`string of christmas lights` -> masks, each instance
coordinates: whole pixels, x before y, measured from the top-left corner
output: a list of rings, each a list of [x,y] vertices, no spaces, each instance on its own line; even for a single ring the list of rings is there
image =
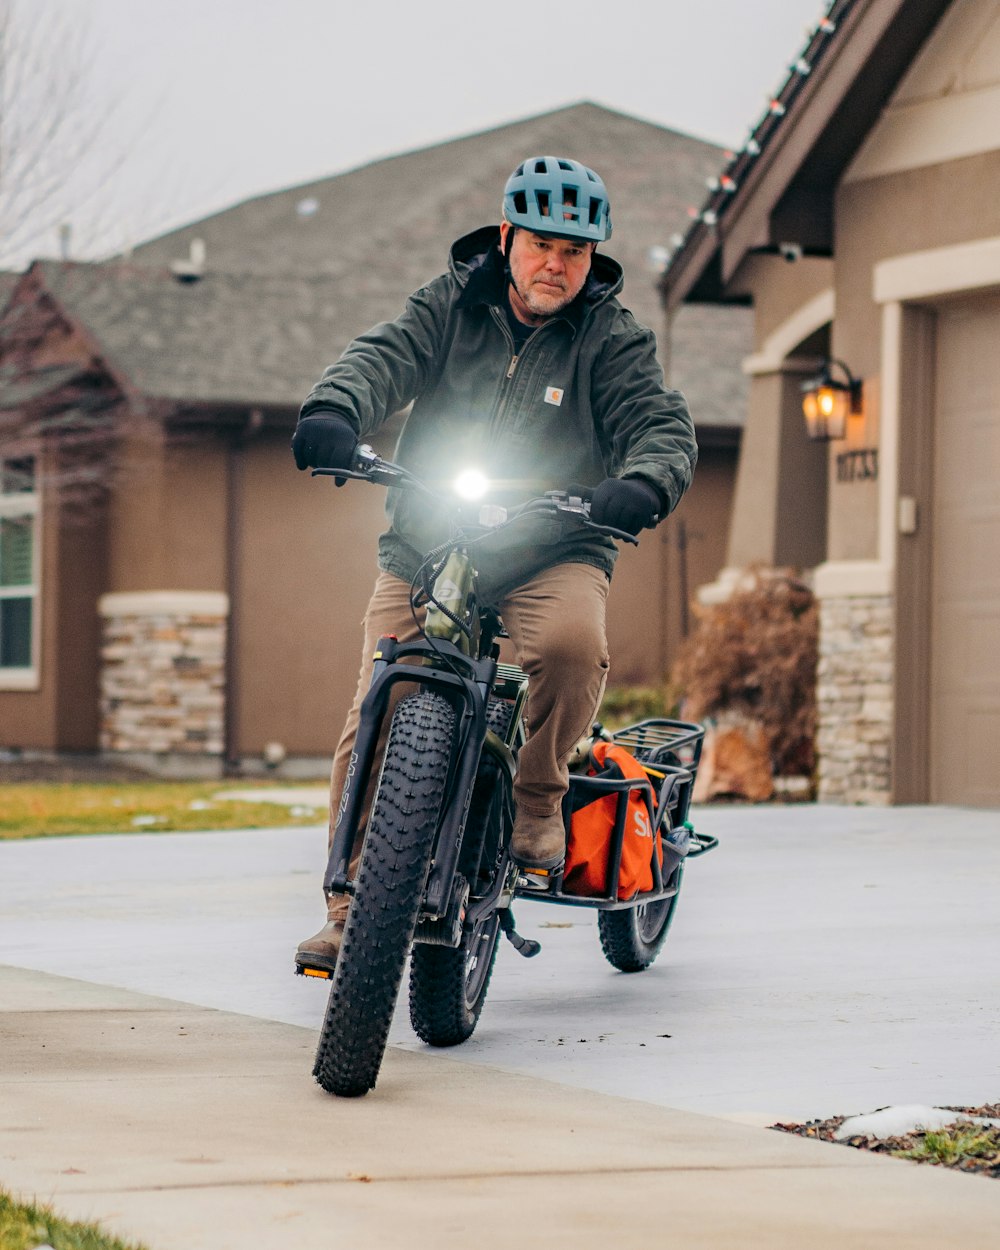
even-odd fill
[[[777,93],[768,99],[767,107],[761,119],[751,129],[740,151],[725,153],[726,165],[722,173],[706,180],[709,196],[701,208],[690,206],[687,213],[691,221],[685,234],[676,233],[669,240],[673,249],[663,267],[663,274],[667,273],[701,227],[711,228],[717,225],[720,217],[777,130],[803,85],[830,44],[843,19],[856,0],[833,0],[815,27],[807,30],[807,44],[791,66],[788,76]]]

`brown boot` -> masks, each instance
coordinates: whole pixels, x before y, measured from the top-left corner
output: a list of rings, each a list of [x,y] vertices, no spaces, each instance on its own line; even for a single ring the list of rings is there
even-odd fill
[[[561,810],[548,815],[539,815],[520,810],[516,814],[511,843],[512,856],[522,868],[531,871],[553,872],[563,864],[566,851],[566,832]]]
[[[296,971],[301,974],[315,976],[328,979],[333,976],[343,937],[347,908],[341,905],[338,897],[338,904],[330,903],[328,907],[328,918],[326,923],[316,934],[300,943],[295,954]]]

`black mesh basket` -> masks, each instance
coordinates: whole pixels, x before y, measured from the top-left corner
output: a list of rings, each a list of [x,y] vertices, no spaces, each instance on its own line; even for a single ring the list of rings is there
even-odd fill
[[[571,810],[597,793],[617,795],[616,815],[608,850],[607,873],[604,894],[597,896],[564,893],[561,878],[541,896],[544,900],[613,910],[668,897],[677,891],[676,871],[684,859],[710,850],[717,840],[697,834],[689,824],[688,813],[705,731],[701,725],[666,719],[650,719],[616,731],[611,737],[639,760],[646,773],[646,778],[617,781],[571,773],[570,790],[563,805],[568,830]],[[661,859],[653,855],[652,864],[653,888],[622,900],[617,895],[627,812],[630,793],[637,790],[646,793],[655,826],[660,829]]]

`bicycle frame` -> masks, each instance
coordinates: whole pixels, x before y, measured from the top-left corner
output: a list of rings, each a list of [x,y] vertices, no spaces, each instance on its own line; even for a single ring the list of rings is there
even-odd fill
[[[508,514],[499,504],[483,507],[476,526],[465,526],[455,510],[449,540],[430,550],[413,580],[412,609],[427,605],[419,639],[407,643],[386,635],[377,644],[332,836],[324,883],[326,893],[353,896],[335,969],[327,963],[314,970],[297,958],[297,970],[332,980],[313,1073],[325,1090],[354,1097],[375,1086],[406,962],[410,958],[410,1020],[421,1039],[433,1045],[453,1045],[471,1036],[483,1007],[501,934],[526,958],[537,954],[541,944],[516,933],[511,903],[537,882],[511,855],[517,749],[526,741],[527,675],[517,667],[500,663],[497,640],[504,632],[495,608],[479,603],[471,548],[483,537],[531,512],[559,510],[577,515],[583,524],[610,537],[634,543],[635,536],[593,522],[582,492],[551,491]],[[621,787],[607,883],[609,898],[574,900],[599,909],[598,932],[606,959],[623,972],[648,968],[666,939],[681,872],[653,863],[654,889],[627,902],[614,896],[630,780]],[[647,762],[656,765],[657,786],[644,779],[651,819],[684,815],[693,777],[676,736],[658,737]],[[435,493],[402,467],[383,460],[367,447],[357,449],[354,468],[326,473]],[[368,822],[356,881],[350,868],[364,820]],[[548,882],[550,902],[566,902],[558,874]],[[679,861],[688,852],[686,823],[674,851]]]
[[[336,821],[324,883],[327,892],[354,893],[348,867],[361,822],[368,785],[393,689],[400,685],[433,687],[455,707],[458,728],[452,744],[451,785],[438,827],[431,871],[426,885],[422,918],[431,921],[444,919],[464,909],[464,901],[456,898],[456,873],[470,805],[484,747],[498,760],[511,786],[517,765],[510,747],[487,728],[487,702],[499,684],[515,696],[515,730],[526,693],[526,677],[519,684],[510,666],[500,666],[495,654],[477,658],[470,653],[484,643],[494,652],[492,634],[482,629],[480,610],[470,604],[475,580],[469,555],[460,546],[449,554],[435,577],[433,601],[428,608],[423,640],[402,644],[392,637],[380,638],[375,654],[372,680],[361,709],[359,726]],[[461,929],[448,926],[457,946]]]
[[[517,733],[527,689],[527,677],[519,670],[498,664],[498,649],[493,645],[499,618],[474,604],[475,572],[464,542],[452,546],[437,569],[421,640],[404,644],[391,637],[378,641],[371,683],[361,709],[359,726],[336,821],[324,883],[326,892],[354,894],[348,867],[360,828],[369,781],[393,690],[400,685],[433,687],[455,707],[458,728],[452,744],[451,785],[444,803],[421,915],[424,921],[440,921],[461,911],[474,919],[486,906],[495,906],[504,888],[496,883],[488,895],[469,904],[467,891],[459,909],[457,870],[470,805],[484,749],[499,761],[507,784],[512,785],[517,765],[511,748],[487,728],[487,706],[500,678],[507,683],[503,696],[516,701],[511,734]],[[514,896],[607,910],[622,910],[636,905],[636,900],[618,900],[612,888],[621,854],[621,830],[628,793],[637,783],[592,783],[574,776],[571,783],[621,791],[606,898],[564,896],[558,883],[544,895],[510,882],[508,903]],[[366,446],[358,454],[365,471],[313,470],[330,475],[428,489],[395,466],[381,460]],[[685,816],[693,775],[684,768],[666,768],[667,773],[675,774],[657,795],[646,781],[650,810],[658,824],[668,806],[677,807],[677,786],[681,787]],[[677,893],[672,874],[653,862],[654,887],[641,901],[659,901]],[[679,859],[706,849],[696,835],[678,847]],[[586,505],[577,497],[559,506],[586,517]],[[592,527],[634,544],[634,536],[605,527]],[[454,946],[458,944],[461,926],[448,925]]]

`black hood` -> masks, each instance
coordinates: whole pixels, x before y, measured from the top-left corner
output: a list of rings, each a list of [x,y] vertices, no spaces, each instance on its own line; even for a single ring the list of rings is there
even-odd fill
[[[502,305],[508,279],[506,262],[500,250],[500,231],[498,226],[486,226],[462,237],[451,246],[450,267],[455,279],[464,288],[458,305],[468,307],[480,303]],[[562,313],[572,321],[577,321],[591,308],[619,294],[624,282],[624,273],[618,262],[600,252],[594,252],[591,270],[583,290],[571,306]]]

